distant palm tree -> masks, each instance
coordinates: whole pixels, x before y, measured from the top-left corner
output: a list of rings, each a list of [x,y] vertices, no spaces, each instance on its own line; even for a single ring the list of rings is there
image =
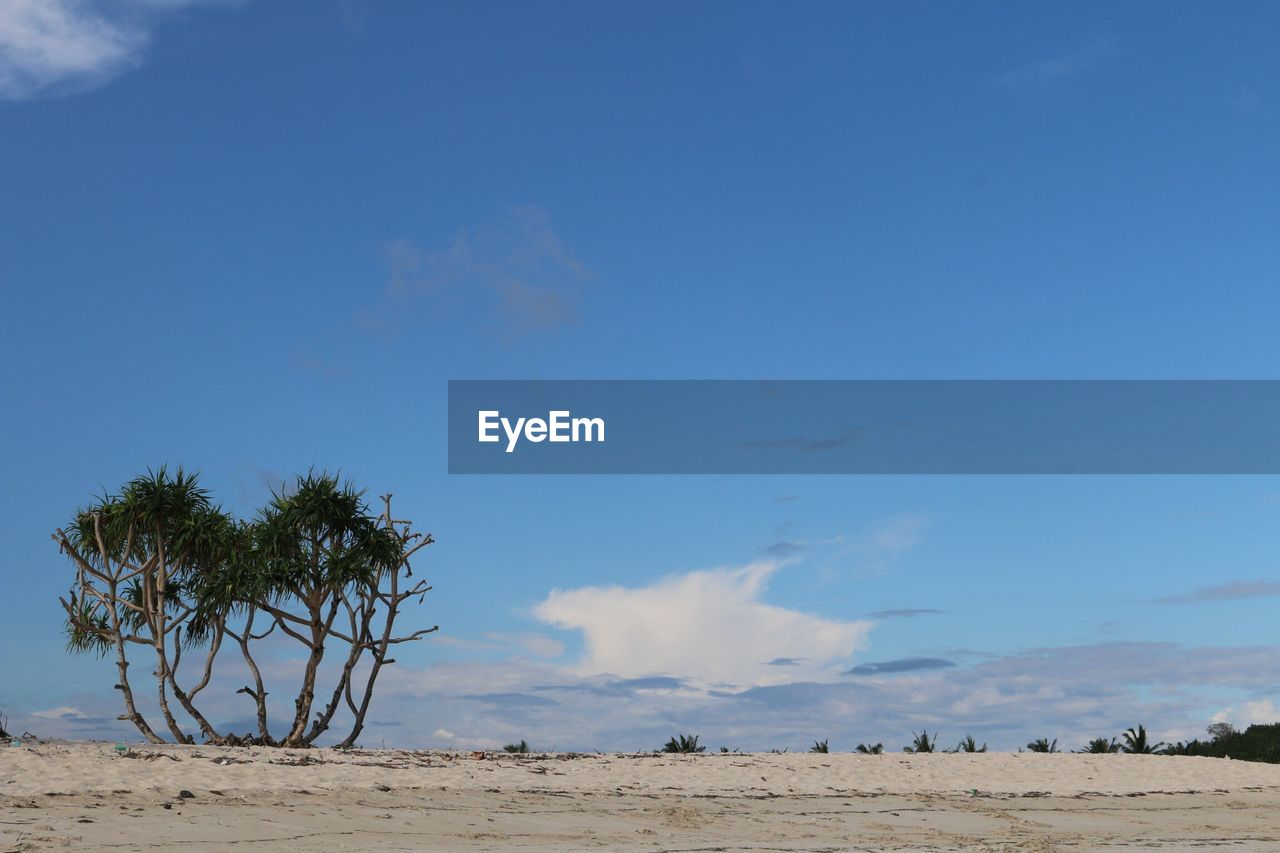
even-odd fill
[[[1080,753],[1105,754],[1116,753],[1120,752],[1122,747],[1115,738],[1108,739],[1104,737],[1093,738],[1083,749],[1076,751]]]
[[[1131,727],[1122,734],[1124,742],[1121,748],[1121,752],[1132,754],[1154,754],[1166,744],[1162,743],[1150,744],[1144,725],[1139,725],[1136,730]]]
[[[932,753],[936,751],[937,739],[937,733],[931,741],[927,730],[923,730],[920,734],[913,734],[913,741],[911,745],[903,748],[904,752],[917,754],[926,753]]]
[[[1058,753],[1057,741],[1056,737],[1051,743],[1048,738],[1039,738],[1028,743],[1026,747],[1028,751],[1038,753]]]
[[[694,735],[679,735],[671,738],[664,746],[661,751],[665,753],[701,753],[705,751],[706,746],[700,746],[698,742],[700,736]]]
[[[518,744],[508,744],[503,748],[505,752],[515,754],[527,754],[531,752],[530,748],[526,741],[522,739]]]
[[[829,753],[828,740],[825,739],[821,741],[815,741],[813,745],[808,751],[812,753],[820,753],[824,754]]]
[[[861,754],[874,755],[882,754],[884,751],[884,747],[882,743],[878,742],[873,745],[868,745],[864,743],[859,743],[856,748],[856,752]]]
[[[969,735],[956,746],[955,752],[962,753],[986,753],[988,748],[986,742],[979,748],[973,736]]]

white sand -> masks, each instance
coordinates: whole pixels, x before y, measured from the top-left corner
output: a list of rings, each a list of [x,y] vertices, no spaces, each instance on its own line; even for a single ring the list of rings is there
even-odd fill
[[[1280,766],[1207,758],[1075,754],[881,755],[830,754],[518,756],[439,752],[236,749],[205,747],[133,747],[130,756],[117,755],[111,744],[49,743],[0,751],[0,851],[52,848],[139,850],[244,848],[305,850],[360,849],[780,849],[1092,849],[1099,846],[1141,846],[1175,850],[1231,843],[1252,850],[1280,850]]]

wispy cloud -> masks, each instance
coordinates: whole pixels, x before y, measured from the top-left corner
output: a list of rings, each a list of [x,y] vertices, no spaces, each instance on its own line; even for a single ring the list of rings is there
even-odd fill
[[[538,749],[654,749],[676,730],[701,734],[707,742],[753,749],[807,746],[816,737],[830,738],[833,748],[848,749],[858,742],[880,740],[892,748],[908,742],[912,731],[941,729],[947,742],[969,733],[999,749],[1011,749],[1047,733],[1071,748],[1143,720],[1157,740],[1173,741],[1200,735],[1209,721],[1223,718],[1239,725],[1275,720],[1280,678],[1280,646],[1191,647],[1170,643],[1125,642],[1031,649],[966,665],[903,666],[910,658],[867,664],[881,670],[858,678],[816,669],[798,654],[762,665],[776,677],[754,685],[715,683],[680,673],[704,669],[697,661],[687,666],[662,654],[649,675],[617,676],[522,655],[503,660],[438,660],[425,667],[404,661],[386,670],[363,741],[407,746],[494,747],[524,738]],[[65,737],[137,737],[131,727],[116,720],[118,696],[100,692],[68,696],[35,713],[9,706],[10,730]],[[245,677],[230,656],[214,678],[208,710],[220,727],[249,732],[254,722],[245,717],[244,698],[234,693]],[[298,679],[302,661],[275,661],[267,670],[269,684]],[[632,635],[638,659],[660,621],[656,617]],[[272,714],[291,716],[284,691]],[[138,696],[147,714],[155,715],[154,702],[144,693]],[[748,612],[746,630],[769,626]],[[338,718],[334,732],[345,729],[347,718]]]
[[[871,622],[834,620],[768,604],[762,600],[770,577],[784,564],[777,559],[760,561],[741,568],[718,568],[671,575],[641,587],[603,586],[554,591],[533,610],[537,617],[556,627],[583,632],[584,656],[576,668],[583,674],[605,673],[626,677],[666,674],[706,683],[728,683],[740,686],[776,682],[781,676],[776,668],[760,662],[784,658],[803,662],[800,675],[790,671],[784,677],[815,677],[835,666],[864,644]]]
[[[921,515],[912,514],[895,517],[880,523],[872,531],[870,537],[870,545],[873,550],[887,555],[896,556],[917,546],[922,540],[929,519]]]
[[[74,93],[95,88],[142,64],[156,28],[167,14],[187,6],[206,5],[217,0],[65,0],[5,0],[0,3],[0,99],[18,100],[47,95]]]
[[[1254,117],[1264,116],[1267,111],[1264,100],[1257,90],[1246,85],[1237,88],[1228,93],[1228,102],[1234,109],[1243,114]]]
[[[753,749],[807,745],[816,737],[830,737],[833,748],[848,749],[859,741],[882,740],[889,746],[903,745],[919,727],[940,728],[948,740],[970,733],[1000,749],[1011,749],[1048,733],[1072,748],[1092,737],[1115,734],[1143,720],[1158,740],[1176,740],[1199,735],[1217,708],[1232,722],[1271,721],[1280,681],[1280,655],[1276,647],[1191,647],[1162,643],[1110,643],[1085,646],[1034,649],[971,665],[900,666],[865,677],[813,680],[804,666],[777,665],[772,669],[786,679],[750,687],[709,685],[672,675],[633,679],[575,673],[569,669],[526,661],[442,664],[392,673],[379,702],[379,718],[405,721],[386,737],[409,743],[498,745],[525,737],[538,748],[653,749],[677,730],[701,733],[707,742]],[[431,736],[443,726],[457,741]],[[1251,694],[1241,701],[1221,701],[1243,690]],[[1125,673],[1121,678],[1098,678],[1098,672]],[[476,691],[480,683],[493,697]]]
[[[888,573],[899,559],[923,542],[930,520],[924,514],[903,514],[878,521],[862,532],[851,536],[843,535],[836,537],[838,555],[844,559],[851,558],[857,562],[857,571],[864,576],[878,576]]]
[[[804,552],[804,546],[794,542],[784,540],[773,543],[764,549],[763,553],[767,556],[785,559],[796,556]]]
[[[811,437],[791,436],[745,441],[738,444],[740,448],[756,450],[794,450],[805,453],[811,453],[837,449],[851,443],[866,432],[865,428],[852,426],[837,434]]]
[[[940,658],[922,657],[910,657],[881,662],[871,663],[854,666],[845,674],[860,676],[867,676],[892,674],[924,670],[932,670],[956,667],[956,662]]]
[[[944,610],[927,608],[908,608],[906,609],[893,609],[878,611],[867,614],[867,618],[874,619],[905,618],[912,618],[925,615],[934,615],[948,613]]]
[[[1187,594],[1169,596],[1157,599],[1157,603],[1166,604],[1182,604],[1215,602],[1259,598],[1280,597],[1280,581],[1256,579],[1257,580],[1237,580],[1222,584],[1206,586]]]
[[[556,639],[540,634],[525,632],[527,633],[511,634],[490,632],[485,634],[485,638],[501,645],[515,645],[529,653],[544,658],[554,658],[560,656],[565,650],[564,644]]]
[[[1092,71],[1118,54],[1117,40],[1109,34],[1102,33],[1094,35],[1065,52],[1033,61],[999,73],[995,78],[997,84],[1012,88],[1039,88],[1056,84]]]
[[[513,208],[486,224],[459,232],[446,247],[426,250],[405,239],[391,242],[385,249],[391,277],[378,306],[357,313],[357,322],[370,329],[396,330],[405,319],[406,311],[435,320],[457,321],[461,316],[476,319],[489,326],[499,325],[505,337],[552,330],[578,322],[584,287],[594,275],[573,253],[552,226],[548,212],[533,205]]]

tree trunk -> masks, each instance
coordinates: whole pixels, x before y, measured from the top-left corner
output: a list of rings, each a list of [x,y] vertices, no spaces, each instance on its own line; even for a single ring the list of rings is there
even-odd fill
[[[175,631],[175,663],[169,670],[168,681],[171,689],[183,708],[197,724],[208,742],[216,745],[224,742],[225,738],[218,733],[195,706],[193,700],[194,695],[205,687],[211,678],[213,661],[220,647],[223,632],[222,627],[217,626],[206,660],[203,679],[189,694],[176,683],[176,673],[181,647],[181,626]]]
[[[244,659],[251,672],[254,682],[254,688],[245,687],[238,691],[248,694],[256,701],[256,720],[260,739],[264,745],[274,745],[274,741],[269,732],[265,686],[260,670],[249,650],[249,641],[256,638],[251,634],[256,611],[256,607],[250,606],[242,636],[228,631],[239,644]]]
[[[118,719],[131,721],[150,744],[161,744],[165,741],[155,733],[137,709],[128,679],[127,672],[129,664],[124,646],[124,640],[121,638],[117,627],[116,634],[117,664],[119,675],[119,682],[116,686],[122,693],[127,712]]]
[[[324,655],[324,642],[327,637],[338,612],[339,602],[335,595],[326,621],[322,623],[320,619],[320,606],[311,609],[311,635],[310,652],[304,674],[303,684],[299,695],[295,702],[296,713],[294,721],[289,733],[283,741],[283,745],[295,747],[308,745],[304,735],[314,700],[317,672]]]

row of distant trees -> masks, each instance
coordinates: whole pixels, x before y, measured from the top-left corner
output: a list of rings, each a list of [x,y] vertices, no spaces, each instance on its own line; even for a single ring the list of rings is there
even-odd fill
[[[52,536],[75,569],[74,582],[63,603],[69,650],[115,658],[116,685],[126,709],[119,719],[132,722],[149,743],[165,742],[158,728],[180,743],[194,743],[193,726],[207,742],[221,744],[251,743],[295,747],[311,745],[328,730],[341,709],[349,714],[352,726],[338,744],[349,748],[362,731],[376,682],[396,646],[433,632],[435,627],[397,633],[396,622],[406,602],[421,602],[430,585],[412,577],[411,557],[434,540],[393,515],[391,495],[384,495],[376,512],[366,503],[363,492],[329,474],[308,473],[275,495],[249,520],[237,519],[217,506],[193,474],[162,468],[135,479],[80,510]],[[200,705],[214,678],[215,663],[230,650],[238,654],[249,682],[236,691],[253,703],[257,732],[239,734],[220,730]],[[257,656],[263,641],[274,633],[292,643],[306,660],[293,691],[293,712],[274,734],[268,712],[268,686]],[[141,711],[129,667],[139,658],[152,659],[151,688],[163,724],[156,726]],[[339,658],[332,684],[319,684],[327,652]]]
[[[1209,738],[1171,744],[1151,742],[1144,725],[1129,728],[1118,737],[1091,739],[1083,748],[1074,751],[1078,753],[1103,754],[1117,753],[1138,754],[1195,755],[1280,763],[1280,723],[1268,725],[1252,725],[1243,733],[1226,723],[1217,723],[1208,727]],[[987,743],[978,744],[975,738],[967,736],[952,749],[939,748],[938,736],[922,729],[902,751],[909,754],[944,753],[984,753],[988,751]],[[657,751],[668,753],[702,753],[706,751],[698,735],[675,735]],[[1060,753],[1057,739],[1039,738],[1026,744],[1025,751],[1037,753]],[[854,751],[860,754],[881,754],[885,752],[884,743],[858,743]],[[812,753],[830,753],[829,740],[815,741],[808,751]],[[518,750],[507,746],[508,751],[529,752],[527,744],[522,740]],[[720,752],[730,752],[729,747],[722,747]]]

